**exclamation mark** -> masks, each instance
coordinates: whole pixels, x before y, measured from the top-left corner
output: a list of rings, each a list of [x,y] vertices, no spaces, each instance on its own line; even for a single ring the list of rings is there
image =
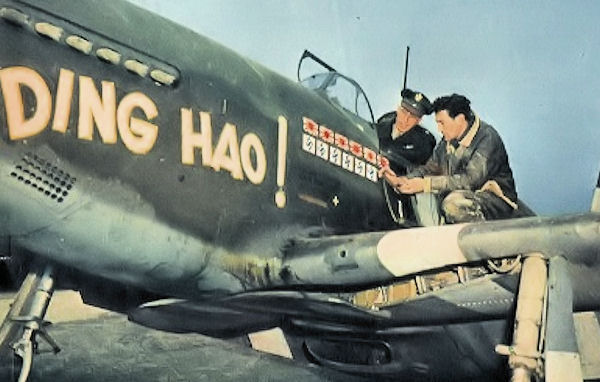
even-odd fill
[[[284,208],[286,204],[286,195],[284,189],[285,181],[286,165],[287,143],[287,131],[288,127],[286,118],[282,116],[278,116],[278,150],[277,173],[277,182],[278,190],[275,195],[275,202],[278,208]]]

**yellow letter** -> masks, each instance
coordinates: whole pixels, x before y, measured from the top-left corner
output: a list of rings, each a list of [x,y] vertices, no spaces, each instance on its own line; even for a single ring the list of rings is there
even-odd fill
[[[48,124],[50,117],[52,105],[50,90],[44,80],[35,70],[25,67],[12,67],[0,70],[0,79],[2,90],[4,95],[9,137],[12,140],[22,139],[33,136],[40,133]],[[35,112],[30,118],[26,119],[23,101],[23,95],[21,90],[21,86],[26,86],[32,91],[35,98]]]
[[[69,70],[60,68],[60,71],[57,90],[54,116],[52,130],[64,133],[66,132],[68,125],[71,107],[74,79],[74,73]]]
[[[253,184],[261,184],[266,174],[266,169],[267,165],[266,161],[266,157],[262,143],[257,135],[253,133],[249,133],[243,137],[240,147],[241,161],[244,172],[247,177]],[[254,150],[256,158],[256,167],[253,166],[251,155],[252,148]]]
[[[117,117],[118,129],[122,140],[126,147],[132,152],[136,154],[146,154],[151,150],[157,138],[158,132],[158,127],[151,123],[131,116],[134,108],[138,107],[142,109],[148,119],[151,120],[159,114],[156,106],[152,100],[144,94],[139,92],[135,92],[129,94],[122,99],[117,110]]]
[[[80,76],[79,91],[79,109],[78,138],[86,140],[92,140],[94,121],[98,127],[98,130],[103,142],[113,144],[117,142],[116,119],[116,93],[115,86],[113,82],[102,81],[102,97],[99,95],[92,78],[85,76]]]
[[[243,179],[243,174],[241,165],[236,126],[228,123],[226,123],[221,133],[216,147],[215,147],[213,159],[211,164],[214,170],[218,171],[222,168],[228,170],[233,178],[239,180]],[[228,151],[230,155],[226,155]]]
[[[206,112],[199,112],[200,117],[201,133],[194,132],[193,123],[193,115],[191,109],[181,108],[182,128],[182,164],[194,165],[195,161],[195,148],[200,148],[202,155],[202,164],[206,166],[210,165],[212,158],[212,130],[210,114]]]

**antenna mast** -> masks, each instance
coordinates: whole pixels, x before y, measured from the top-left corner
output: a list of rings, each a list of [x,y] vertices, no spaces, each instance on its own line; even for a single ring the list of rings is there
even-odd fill
[[[405,64],[404,78],[403,85],[403,89],[406,89],[407,83],[407,78],[409,59],[409,52],[410,48],[408,45],[406,49]]]

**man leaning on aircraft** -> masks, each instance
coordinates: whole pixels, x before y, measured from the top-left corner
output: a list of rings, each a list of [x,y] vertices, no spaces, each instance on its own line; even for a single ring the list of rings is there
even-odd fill
[[[462,95],[453,94],[436,99],[433,104],[437,125],[444,138],[435,147],[432,157],[426,163],[412,170],[405,176],[398,176],[388,167],[381,168],[380,173],[398,192],[405,194],[437,194],[441,203],[441,211],[446,223],[458,223],[506,218],[510,217],[517,208],[517,194],[507,154],[502,140],[494,128],[480,119],[470,108],[470,101]],[[425,199],[418,199],[416,203],[423,203]],[[420,214],[422,209],[418,208]]]

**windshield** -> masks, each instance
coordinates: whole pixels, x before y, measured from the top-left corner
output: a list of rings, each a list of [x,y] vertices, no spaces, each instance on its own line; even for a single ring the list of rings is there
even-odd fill
[[[325,96],[335,104],[367,121],[374,121],[370,106],[365,94],[356,82],[336,72],[328,72],[311,75],[300,82],[306,87],[312,89]]]

